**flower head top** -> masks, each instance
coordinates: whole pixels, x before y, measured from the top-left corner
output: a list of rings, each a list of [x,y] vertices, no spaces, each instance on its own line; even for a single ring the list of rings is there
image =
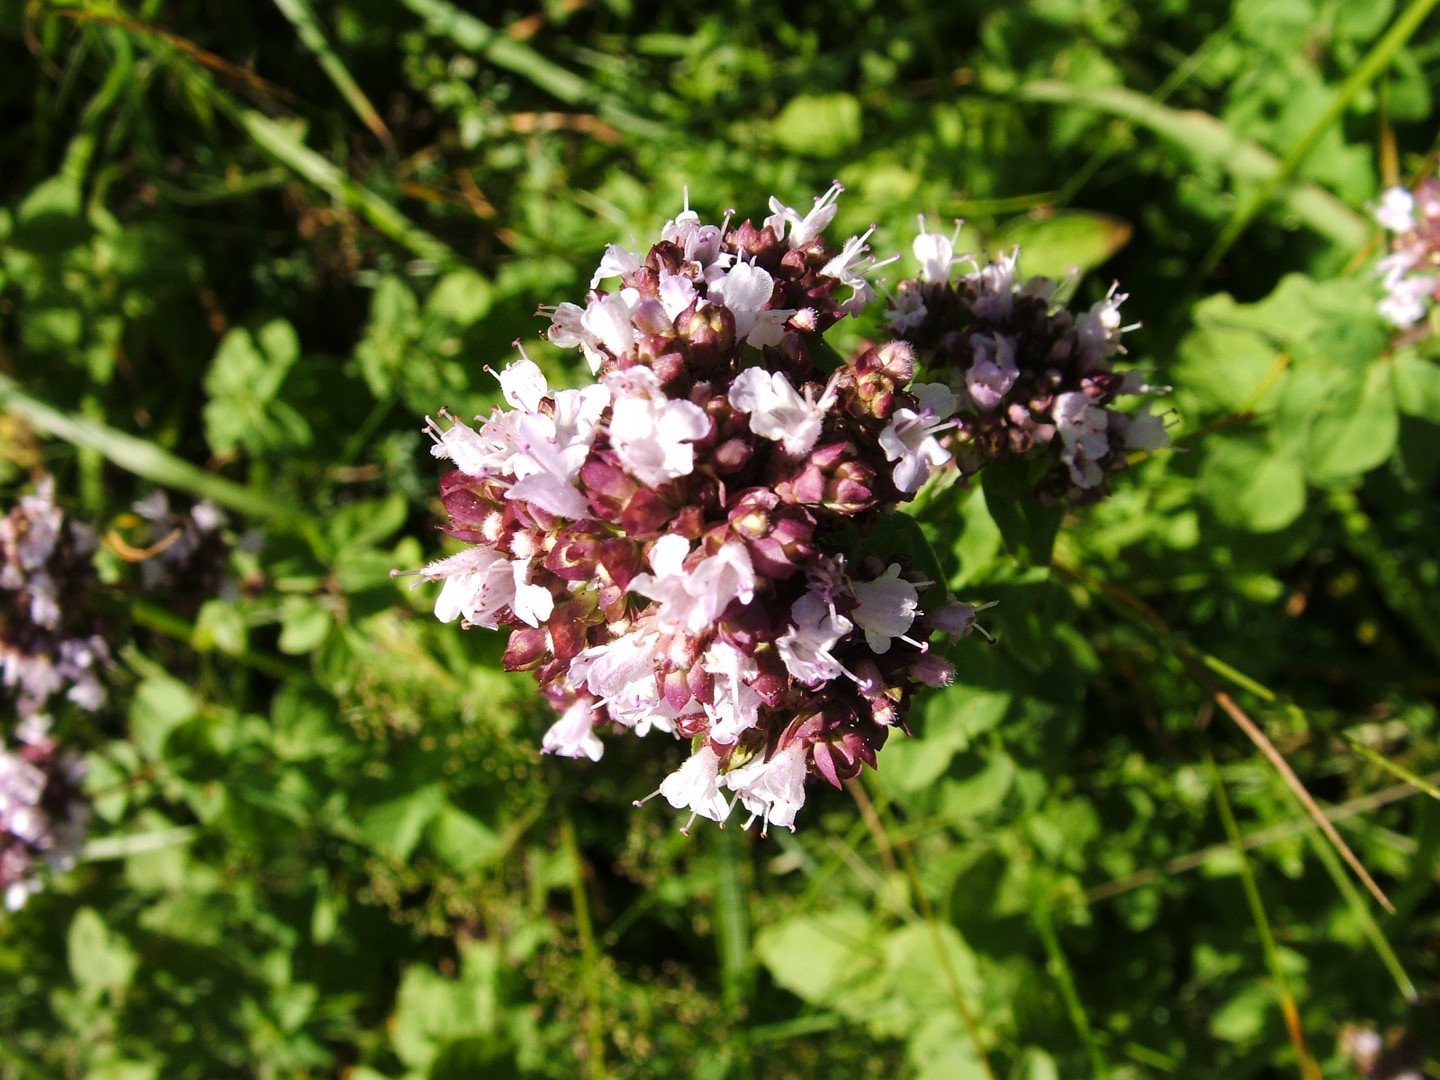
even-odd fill
[[[963,476],[973,475],[992,462],[1022,459],[1033,463],[1036,496],[1047,504],[1062,499],[1086,503],[1104,496],[1107,476],[1125,467],[1129,452],[1167,446],[1168,438],[1162,420],[1150,414],[1148,402],[1137,411],[1128,413],[1112,407],[1119,396],[1153,394],[1134,373],[1115,372],[1111,361],[1123,351],[1120,306],[1127,296],[1116,289],[1079,314],[1055,307],[1056,282],[1042,277],[1021,278],[1017,250],[952,278],[950,267],[963,259],[953,254],[953,241],[922,231],[914,246],[923,268],[920,279],[901,282],[889,312],[892,330],[914,343],[917,361],[953,391],[953,431],[935,445],[950,449]],[[934,421],[922,428],[913,420],[907,431],[891,437],[896,449],[905,436],[941,430]],[[929,444],[921,441],[910,452],[920,454]],[[949,414],[937,409],[936,421]]]
[[[928,621],[949,602],[903,558],[874,565],[834,546],[847,522],[867,523],[909,498],[950,455],[936,440],[948,428],[956,397],[944,386],[913,385],[913,355],[904,343],[865,348],[825,377],[811,358],[820,334],[869,294],[863,235],[833,251],[823,240],[840,191],[837,184],[805,216],[775,201],[762,226],[705,225],[689,210],[670,222],[645,258],[610,247],[594,282],[620,281],[615,292],[593,288],[585,308],[564,304],[553,311],[550,340],[583,349],[598,382],[581,390],[552,390],[537,366],[523,357],[499,375],[506,402],[473,428],[446,414],[430,427],[435,453],[456,466],[440,483],[451,534],[470,546],[420,572],[443,586],[435,607],[439,618],[511,630],[505,666],[532,672],[561,717],[543,738],[548,753],[598,759],[601,731],[666,732],[692,742],[693,755],[657,792],[692,814],[723,821],[737,803],[765,824],[792,825],[808,776],[837,784],[870,763],[919,686],[947,682],[952,669],[929,651],[932,633],[968,633],[971,623]]]
[[[637,365],[653,368],[668,395],[684,397],[697,380],[727,381],[737,373],[743,344],[779,357],[798,375],[808,375],[808,346],[840,318],[860,311],[874,294],[864,275],[878,265],[868,254],[868,233],[848,239],[838,252],[826,244],[822,235],[834,216],[841,185],[835,183],[805,216],[772,198],[772,213],[757,229],[752,223],[707,225],[688,209],[663,227],[660,240],[643,257],[612,244],[595,275],[585,304],[562,303],[551,312],[550,341],[564,348],[579,347],[596,375]],[[618,288],[601,289],[599,285],[618,280]]]
[[[1386,190],[1374,212],[1377,221],[1392,233],[1390,254],[1376,265],[1387,294],[1379,305],[1380,314],[1398,328],[1409,328],[1424,319],[1429,307],[1440,294],[1440,180],[1429,178],[1414,192],[1398,186]]]

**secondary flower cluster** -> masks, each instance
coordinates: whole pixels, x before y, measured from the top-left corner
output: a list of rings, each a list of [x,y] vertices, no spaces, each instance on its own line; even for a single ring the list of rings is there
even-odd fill
[[[1413,193],[1399,186],[1387,190],[1375,212],[1376,220],[1393,234],[1390,254],[1376,266],[1387,294],[1378,306],[1381,315],[1398,328],[1409,328],[1424,319],[1430,305],[1440,294],[1440,180],[1429,178]]]
[[[426,579],[445,582],[435,606],[441,620],[512,629],[505,667],[532,671],[561,717],[543,737],[546,752],[599,759],[602,731],[667,732],[691,742],[692,755],[658,790],[674,807],[723,822],[738,801],[754,820],[791,828],[810,775],[838,784],[870,763],[918,686],[948,683],[953,669],[928,648],[932,633],[968,634],[976,609],[954,601],[901,557],[867,560],[837,546],[843,529],[857,536],[914,493],[950,456],[936,437],[950,426],[956,396],[943,385],[913,384],[914,356],[903,342],[863,350],[831,372],[818,371],[815,349],[824,330],[872,300],[865,233],[834,250],[822,239],[841,189],[836,184],[804,216],[774,200],[763,224],[704,224],[688,210],[666,225],[659,242],[643,255],[609,247],[584,305],[562,304],[552,312],[551,341],[581,349],[598,381],[579,390],[552,390],[537,366],[524,357],[498,375],[506,402],[474,429],[442,411],[449,426],[430,424],[435,453],[456,465],[440,484],[451,534],[472,546],[423,570]]]
[[[229,575],[229,561],[233,545],[225,530],[227,519],[223,511],[207,500],[198,501],[187,513],[172,509],[167,492],[157,489],[131,507],[142,522],[147,535],[145,548],[124,550],[123,557],[139,565],[140,587],[147,592],[163,592],[168,606],[185,615],[192,616],[206,600],[216,597],[232,601],[240,591]]]
[[[53,499],[53,479],[46,476],[0,522],[0,679],[15,695],[19,714],[26,718],[41,713],[52,696],[65,690],[66,697],[88,711],[98,709],[107,696],[98,676],[111,661],[107,647],[92,623],[86,600],[96,578],[89,558],[95,547],[94,533],[77,523],[68,523]]]
[[[15,751],[0,750],[0,892],[9,911],[19,910],[42,886],[40,870],[45,865],[59,872],[73,867],[81,848],[90,813],[79,786],[84,773],[84,762],[74,754],[61,750],[48,730],[48,719],[38,715],[27,718],[15,732],[20,745]]]
[[[1127,295],[1114,291],[1078,316],[1055,305],[1057,283],[1044,277],[1021,278],[1018,267],[1018,250],[956,277],[953,268],[972,259],[955,253],[955,239],[925,232],[923,219],[913,250],[922,267],[920,278],[901,282],[887,312],[892,331],[914,343],[917,357],[931,374],[946,379],[958,399],[954,430],[946,441],[963,476],[971,476],[992,463],[1021,459],[1035,463],[1037,499],[1047,504],[1063,499],[1086,504],[1104,496],[1107,476],[1125,468],[1129,452],[1167,446],[1168,436],[1160,418],[1151,414],[1149,401],[1132,414],[1111,407],[1121,395],[1153,394],[1136,372],[1116,373],[1110,361],[1123,350],[1120,305]]]

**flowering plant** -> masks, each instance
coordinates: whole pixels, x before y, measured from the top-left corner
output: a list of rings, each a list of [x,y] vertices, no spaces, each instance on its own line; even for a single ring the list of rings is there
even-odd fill
[[[1132,417],[1107,409],[1117,394],[1149,389],[1109,369],[1120,346],[1115,292],[1078,320],[1052,310],[1053,283],[1017,283],[1013,255],[952,283],[953,242],[922,232],[914,247],[925,268],[920,282],[901,282],[891,327],[914,338],[922,360],[944,381],[917,381],[917,348],[898,337],[839,362],[822,335],[840,320],[861,312],[875,296],[867,231],[834,248],[825,239],[842,187],[835,183],[805,215],[771,198],[771,214],[757,226],[704,223],[688,208],[663,229],[645,256],[612,245],[592,280],[584,306],[565,302],[549,312],[552,343],[580,349],[597,381],[581,389],[555,390],[526,355],[498,374],[507,407],[471,426],[443,411],[430,425],[435,454],[456,465],[440,483],[449,533],[472,546],[426,567],[425,578],[444,582],[435,613],[445,622],[513,627],[504,662],[508,670],[531,670],[561,717],[544,736],[544,750],[598,761],[602,731],[656,729],[691,741],[692,756],[658,788],[673,806],[724,822],[737,801],[758,820],[791,828],[813,775],[837,786],[869,765],[921,686],[944,686],[954,669],[930,648],[935,633],[963,636],[975,628],[976,607],[949,596],[924,543],[899,510],[939,470],[956,464],[966,477],[989,462],[1044,451],[1058,463],[1038,491],[1051,499],[1097,494],[1128,448],[1163,442],[1164,428],[1145,411]]]

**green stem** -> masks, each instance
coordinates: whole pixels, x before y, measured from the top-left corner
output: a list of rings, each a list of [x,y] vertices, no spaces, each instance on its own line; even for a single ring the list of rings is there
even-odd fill
[[[1301,1074],[1306,1080],[1319,1079],[1320,1073],[1306,1046],[1297,1007],[1285,976],[1277,945],[1219,771],[1211,755],[1207,752],[1204,759],[1211,781],[1217,807],[1227,836],[1236,855],[1245,896],[1262,943],[1262,947],[1289,1034],[1300,1060]]]
[[[718,848],[718,873],[715,900],[717,945],[720,957],[723,1003],[734,1025],[733,1035],[740,1057],[740,1073],[745,1080],[753,1077],[754,1071],[745,1022],[753,981],[753,968],[747,898],[740,870],[739,840],[734,829],[716,829]]]
[[[1047,952],[1049,970],[1058,985],[1070,1019],[1089,1056],[1092,1074],[1099,1080],[1108,1080],[1109,1074],[1100,1046],[1092,1029],[1077,990],[1072,971],[1059,942],[1053,923],[1050,898],[1037,886],[1033,900],[1032,917]]]
[[[598,976],[598,951],[584,878],[583,865],[572,821],[567,812],[560,820],[560,841],[570,867],[570,884],[577,928],[582,947],[581,980],[586,1003],[585,1018],[585,1033],[589,1054],[587,1080],[608,1080],[601,1012]]]

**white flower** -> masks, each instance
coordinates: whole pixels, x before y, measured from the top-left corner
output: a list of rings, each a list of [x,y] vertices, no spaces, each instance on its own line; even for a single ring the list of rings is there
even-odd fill
[[[951,268],[958,263],[965,261],[970,257],[955,254],[955,248],[962,222],[958,220],[952,237],[948,239],[940,234],[931,234],[926,231],[924,215],[919,215],[920,232],[912,243],[912,250],[915,257],[921,264],[920,280],[936,283],[943,283],[949,280]]]
[[[710,422],[703,409],[689,401],[666,398],[657,377],[649,368],[637,367],[606,375],[606,384],[615,395],[609,429],[611,445],[628,472],[647,485],[656,486],[690,473],[695,465],[692,441],[709,434]]]
[[[1415,196],[1403,187],[1397,186],[1388,189],[1383,193],[1380,204],[1374,209],[1374,215],[1378,223],[1387,229],[1398,234],[1414,231],[1417,225],[1414,215],[1415,207]]]
[[[909,281],[902,281],[896,294],[890,298],[892,306],[886,309],[886,317],[891,329],[898,334],[904,334],[914,327],[922,325],[929,314],[920,287]]]
[[[528,583],[529,559],[511,561],[501,552],[479,545],[428,565],[421,573],[428,581],[445,580],[435,606],[436,618],[445,623],[463,616],[468,623],[495,629],[507,608],[518,618],[534,627],[549,618],[553,608],[553,598],[546,588]]]
[[[541,402],[549,392],[548,382],[540,368],[526,356],[512,362],[498,375],[503,397],[514,408],[533,413],[539,409]]]
[[[662,277],[658,290],[661,303],[667,316],[672,322],[696,301],[697,292],[690,278],[677,274],[668,274]]]
[[[802,218],[798,212],[782,204],[778,198],[772,196],[768,202],[773,215],[764,219],[762,225],[771,228],[777,239],[784,240],[787,223],[791,226],[789,245],[791,249],[803,248],[814,242],[824,231],[833,219],[838,209],[837,200],[845,188],[836,180],[827,191],[815,199],[815,204],[811,211]]]
[[[1135,414],[1111,413],[1109,423],[1120,428],[1125,447],[1132,450],[1153,451],[1170,445],[1170,438],[1162,417],[1152,415],[1152,402],[1146,402]]]
[[[814,398],[813,389],[807,386],[805,396],[801,397],[783,373],[770,373],[759,367],[752,367],[740,372],[732,382],[728,397],[733,407],[750,415],[749,424],[751,431],[766,438],[781,442],[786,454],[797,458],[809,452],[819,437],[826,413],[835,401],[835,392],[828,388],[818,401]]]
[[[571,682],[583,686],[599,697],[613,720],[633,729],[637,735],[646,735],[652,726],[667,731],[672,730],[675,711],[661,695],[655,672],[655,648],[660,638],[652,623],[642,619],[628,632],[610,642],[584,650],[573,658],[567,671]]]
[[[1106,298],[1095,303],[1091,308],[1076,319],[1075,330],[1082,349],[1107,357],[1124,351],[1119,344],[1120,336],[1124,331],[1135,327],[1122,328],[1119,306],[1129,295],[1116,292],[1118,285],[1113,284]]]
[[[945,464],[952,455],[938,444],[934,434],[954,425],[947,419],[954,410],[956,403],[953,393],[941,384],[914,384],[910,389],[920,400],[921,408],[919,412],[906,408],[896,409],[889,425],[882,431],[879,442],[888,460],[897,462],[893,478],[897,488],[906,494],[916,493],[929,477],[931,470]]]
[[[589,287],[594,290],[603,279],[616,277],[625,277],[640,269],[643,264],[638,255],[615,244],[609,244],[593,277]]]
[[[830,652],[853,627],[850,620],[838,614],[827,600],[813,591],[808,591],[791,606],[792,627],[777,639],[777,648],[788,671],[794,678],[808,686],[815,687],[847,671]]]
[[[736,742],[741,733],[757,723],[762,700],[751,684],[760,672],[755,659],[729,643],[717,640],[708,648],[702,661],[704,670],[714,676],[713,703],[703,706],[712,723],[708,738],[718,743],[730,745]]]
[[[709,284],[708,295],[711,300],[723,304],[734,315],[737,339],[757,348],[773,347],[782,341],[784,324],[797,309],[767,309],[774,290],[774,279],[763,269],[748,263],[740,262]]]
[[[822,267],[818,274],[834,278],[841,284],[852,287],[852,296],[838,306],[844,314],[857,315],[875,296],[873,287],[861,274],[862,269],[867,272],[876,268],[877,264],[868,254],[869,249],[866,241],[875,230],[874,226],[859,236],[852,237],[845,242],[841,251]]]
[[[882,576],[872,581],[852,583],[852,591],[860,605],[851,613],[854,623],[864,631],[868,644],[874,653],[883,654],[889,650],[892,638],[900,638],[919,648],[925,647],[906,636],[918,612],[919,591],[914,583],[899,577],[901,566],[891,563]]]
[[[592,716],[594,709],[590,703],[582,699],[575,702],[565,709],[560,718],[547,730],[542,741],[542,752],[571,758],[586,757],[593,761],[599,761],[604,751],[603,743],[595,733]]]
[[[511,457],[521,448],[522,440],[518,427],[523,413],[497,410],[478,432],[458,419],[442,412],[442,417],[451,420],[451,428],[442,430],[434,420],[427,417],[426,430],[435,442],[430,451],[434,457],[450,459],[459,471],[471,477],[483,478],[508,469]]]
[[[797,812],[801,809],[805,801],[804,784],[806,773],[806,745],[797,739],[766,761],[760,758],[728,773],[723,778],[726,785],[736,792],[740,801],[751,814],[744,827],[748,828],[757,816],[762,818],[762,833],[767,832],[769,823],[791,829]]]
[[[983,412],[993,412],[1018,378],[1019,370],[1015,360],[1015,342],[1007,335],[995,334],[987,337],[977,334],[971,337],[975,359],[965,375],[967,388],[974,404]]]
[[[1014,288],[1019,252],[1018,246],[1008,255],[1001,255],[984,265],[973,278],[977,285],[977,295],[971,306],[977,317],[997,321],[1008,319],[1013,311]]]
[[[1082,488],[1094,487],[1102,482],[1104,474],[1097,462],[1109,452],[1108,428],[1109,414],[1107,410],[1092,403],[1082,392],[1068,392],[1058,396],[1052,411],[1063,443],[1061,460],[1068,466],[1073,483]]]
[[[720,789],[718,777],[719,759],[715,751],[705,744],[697,751],[675,772],[669,775],[660,785],[659,792],[675,809],[689,808],[694,814],[722,823],[730,813],[730,806]]]
[[[673,243],[682,249],[684,260],[695,265],[702,279],[708,279],[708,271],[728,266],[732,256],[721,252],[724,232],[723,227],[712,225],[703,225],[695,212],[688,209],[688,196],[687,192],[687,208],[674,219],[666,223],[661,232],[662,241]]]

